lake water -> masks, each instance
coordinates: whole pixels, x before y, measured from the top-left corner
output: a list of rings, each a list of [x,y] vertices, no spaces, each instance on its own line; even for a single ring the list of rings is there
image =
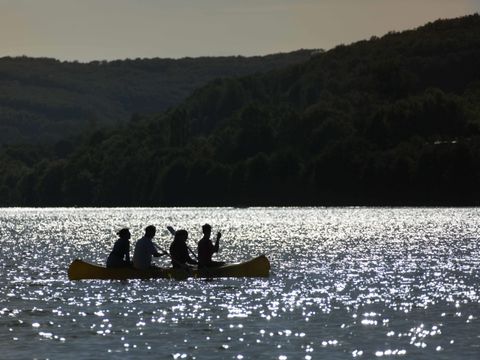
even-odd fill
[[[351,358],[464,359],[480,359],[480,209],[388,208],[266,208],[70,209],[0,209],[0,359],[122,359],[146,357],[160,359],[347,359]],[[115,231],[126,225],[131,228],[133,242],[142,236],[145,225],[153,224],[158,227],[156,242],[167,249],[171,239],[164,226],[188,229],[190,233],[189,243],[192,247],[201,236],[201,225],[208,222],[223,233],[219,258],[237,262],[261,254],[267,254],[272,266],[271,277],[264,279],[218,279],[211,281],[195,279],[179,282],[173,280],[129,281],[68,281],[67,267],[75,257],[103,264],[115,239]],[[157,263],[166,265],[166,260],[162,258]]]

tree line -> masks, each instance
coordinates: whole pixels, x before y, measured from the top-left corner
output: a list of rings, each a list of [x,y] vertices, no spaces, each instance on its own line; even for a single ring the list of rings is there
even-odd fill
[[[414,30],[395,33],[318,53],[301,63],[255,75],[217,79],[198,89],[181,104],[157,115],[132,117],[130,121],[119,126],[91,130],[78,137],[39,146],[5,146],[0,154],[0,205],[59,206],[172,206],[329,205],[479,205],[480,198],[480,66],[480,16],[472,15],[463,18],[436,21]]]

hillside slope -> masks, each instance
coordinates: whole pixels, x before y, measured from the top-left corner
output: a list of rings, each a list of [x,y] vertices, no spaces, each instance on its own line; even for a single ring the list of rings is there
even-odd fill
[[[10,147],[0,154],[0,175],[0,194],[5,204],[26,205],[239,205],[480,205],[480,16],[473,15],[458,19],[437,21],[414,30],[386,35],[317,54],[306,62],[264,74],[213,81],[195,92],[182,104],[156,116],[136,119],[121,129],[95,132],[85,137],[84,141],[66,153],[60,145],[54,148],[30,149]]]
[[[311,51],[304,50],[295,52],[258,57],[225,57],[170,59],[143,59],[103,62],[96,61],[88,63],[62,62],[53,59],[18,57],[14,58],[8,57],[0,58],[0,143],[25,143],[54,141],[90,128],[107,125],[117,125],[127,121],[136,113],[160,112],[180,103],[195,89],[214,79],[224,77],[240,76],[267,71],[303,61],[309,58]]]

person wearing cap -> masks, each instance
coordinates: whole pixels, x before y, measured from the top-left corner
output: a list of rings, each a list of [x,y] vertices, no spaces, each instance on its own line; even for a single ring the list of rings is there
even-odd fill
[[[188,232],[182,229],[175,232],[174,239],[170,246],[170,254],[172,261],[172,266],[175,268],[185,268],[187,263],[192,265],[196,265],[199,263],[191,258],[189,253],[189,249],[186,243],[188,236]]]
[[[112,250],[107,259],[106,264],[107,268],[124,267],[131,266],[130,257],[130,240],[131,236],[128,228],[123,228],[116,234],[120,237],[116,241]]]
[[[152,267],[152,256],[159,257],[168,254],[164,251],[161,253],[159,253],[152,240],[156,233],[156,229],[154,225],[150,225],[145,228],[145,234],[142,238],[137,241],[135,246],[133,260],[133,264],[134,268],[142,270],[148,269]]]
[[[215,243],[214,245],[210,239],[211,233],[211,227],[208,223],[202,226],[203,235],[202,239],[198,243],[198,259],[199,267],[209,267],[220,266],[225,264],[225,262],[213,261],[212,257],[214,253],[218,253],[219,249],[219,241],[221,237],[221,233],[218,231]]]

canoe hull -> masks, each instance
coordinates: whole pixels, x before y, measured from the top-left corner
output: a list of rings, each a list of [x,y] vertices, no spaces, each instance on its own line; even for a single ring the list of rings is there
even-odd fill
[[[76,259],[70,265],[68,271],[68,276],[70,280],[96,279],[105,280],[149,279],[161,278],[181,280],[190,277],[199,278],[234,277],[269,277],[270,263],[266,257],[263,255],[241,263],[229,264],[219,267],[199,269],[195,268],[190,268],[189,270],[169,268],[158,268],[146,270],[138,270],[130,267],[118,268],[108,268]]]

